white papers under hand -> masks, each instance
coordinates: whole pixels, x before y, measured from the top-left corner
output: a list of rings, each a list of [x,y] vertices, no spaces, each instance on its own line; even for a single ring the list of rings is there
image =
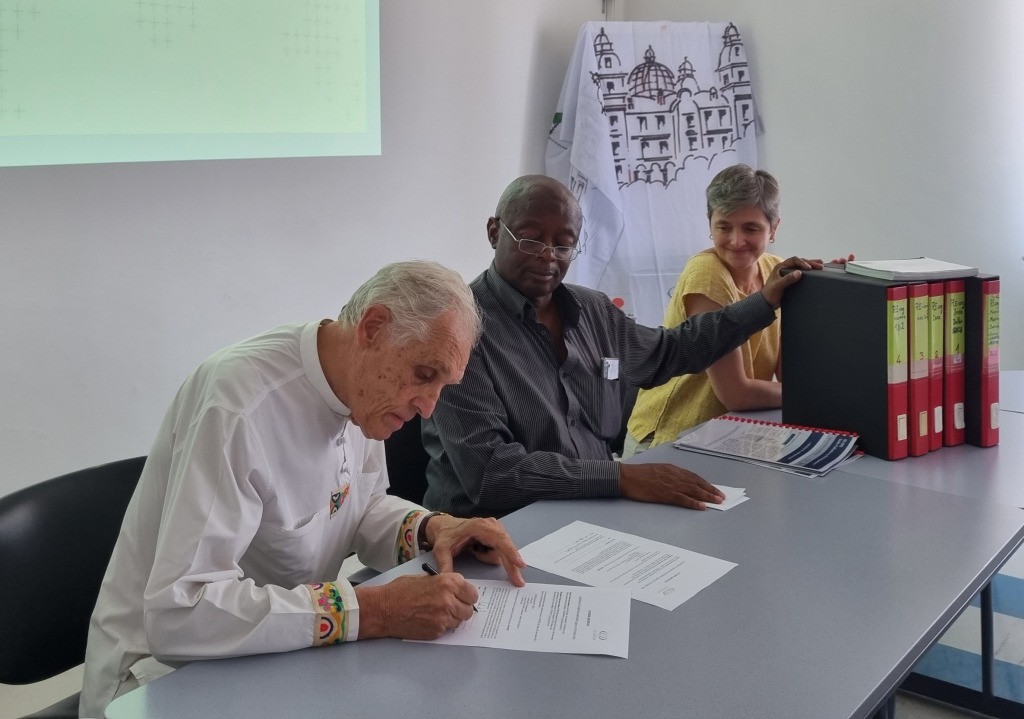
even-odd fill
[[[602,589],[564,585],[532,584],[518,588],[507,582],[492,580],[469,580],[479,590],[478,612],[469,620],[430,643],[499,648],[529,651],[580,654],[604,654],[624,658],[628,657],[630,611],[630,591],[623,589]]]
[[[749,499],[745,493],[745,489],[730,487],[722,485],[713,485],[724,493],[725,499],[722,503],[718,504],[711,502],[705,502],[706,508],[725,511],[742,503]]]
[[[672,610],[727,573],[736,564],[665,544],[583,522],[577,521],[521,549],[520,553],[529,565],[583,583],[599,587],[621,587],[632,590],[632,598],[666,609]]]

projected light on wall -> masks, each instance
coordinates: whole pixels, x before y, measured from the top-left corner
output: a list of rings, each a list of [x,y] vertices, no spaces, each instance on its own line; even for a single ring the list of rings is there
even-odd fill
[[[0,166],[65,164],[138,161],[380,154],[378,0],[0,0]]]

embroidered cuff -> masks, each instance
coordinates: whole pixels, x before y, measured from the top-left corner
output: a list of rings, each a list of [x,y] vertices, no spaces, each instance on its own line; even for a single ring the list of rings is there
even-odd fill
[[[611,460],[581,460],[581,498],[616,498],[620,496],[619,479],[619,463]]]
[[[353,641],[358,638],[359,626],[358,602],[352,586],[347,582],[337,582],[307,584],[315,614],[313,646],[321,646],[346,641]]]
[[[419,523],[424,516],[429,513],[425,510],[413,510],[407,514],[400,525],[396,548],[396,565],[404,563],[419,555],[419,550],[417,542]]]

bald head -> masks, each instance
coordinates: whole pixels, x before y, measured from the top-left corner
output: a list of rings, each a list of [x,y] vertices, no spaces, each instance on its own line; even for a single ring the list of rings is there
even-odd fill
[[[574,248],[578,242],[582,224],[582,213],[578,203],[569,190],[555,179],[541,175],[528,175],[516,179],[505,189],[498,203],[495,213],[487,222],[488,239],[495,252],[494,264],[499,275],[528,298],[539,304],[547,302],[566,274],[572,259],[555,258],[554,248]],[[537,247],[547,245],[537,255]]]
[[[566,218],[578,231],[582,223],[582,212],[575,198],[563,184],[551,177],[536,174],[522,176],[512,181],[506,188],[499,199],[494,216],[500,218],[510,225],[528,215],[534,207],[560,205],[567,214]]]

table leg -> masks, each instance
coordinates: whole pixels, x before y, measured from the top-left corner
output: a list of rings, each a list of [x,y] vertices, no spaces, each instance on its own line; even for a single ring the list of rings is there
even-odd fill
[[[992,586],[990,582],[980,592],[981,616],[981,650],[982,672],[982,693],[988,699],[993,696],[994,650],[994,618],[992,592]]]
[[[879,708],[873,716],[872,719],[895,719],[895,693],[894,691]]]
[[[904,680],[901,688],[908,692],[939,701],[989,717],[1000,719],[1017,719],[1024,716],[1024,704],[994,695],[993,687],[994,665],[994,617],[992,587],[990,582],[980,591],[981,617],[981,650],[982,692],[948,682],[913,673]],[[876,716],[881,717],[881,710]]]

